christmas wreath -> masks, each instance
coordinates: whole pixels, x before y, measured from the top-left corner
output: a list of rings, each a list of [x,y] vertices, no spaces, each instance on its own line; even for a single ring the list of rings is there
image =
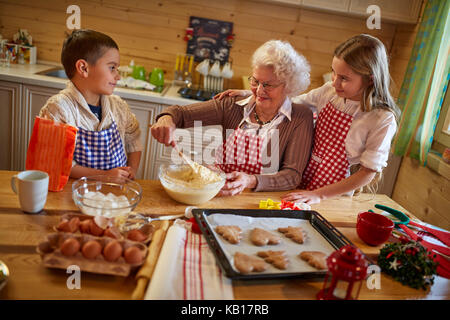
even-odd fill
[[[403,284],[411,287],[417,289],[421,288],[425,290],[429,286],[433,284],[436,271],[437,263],[432,260],[430,256],[432,254],[428,251],[419,243],[415,241],[411,241],[403,237],[400,242],[386,244],[380,251],[378,259],[378,264],[383,272],[384,272]]]

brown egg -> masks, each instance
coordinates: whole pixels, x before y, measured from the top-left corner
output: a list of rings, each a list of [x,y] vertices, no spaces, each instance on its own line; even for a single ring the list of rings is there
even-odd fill
[[[103,254],[105,260],[112,262],[116,261],[122,254],[123,250],[121,244],[117,241],[115,240],[110,242],[104,247]]]
[[[103,234],[104,230],[97,225],[93,219],[90,219],[90,234],[94,235],[95,236],[101,236]]]
[[[142,232],[139,230],[135,229],[128,232],[127,237],[129,240],[141,242],[145,240],[146,240],[147,236]]]
[[[69,232],[73,233],[77,231],[79,227],[80,221],[81,220],[77,217],[73,217],[72,220],[71,218],[68,224],[68,227],[70,231]]]
[[[86,219],[82,221],[81,220],[79,227],[81,233],[90,233],[90,221],[93,219]]]
[[[80,244],[78,240],[74,238],[67,238],[62,244],[60,248],[62,254],[66,256],[72,256],[76,254],[79,250],[80,248]]]
[[[117,228],[113,227],[110,227],[105,230],[104,235],[105,236],[116,239],[122,238],[121,237],[120,231]]]
[[[137,264],[142,262],[143,258],[143,251],[138,248],[134,246],[127,248],[124,253],[124,257],[127,263],[132,264]]]
[[[70,231],[69,220],[65,219],[61,221],[57,227],[58,230],[64,232],[72,232]]]
[[[82,248],[82,255],[88,259],[93,259],[97,257],[101,252],[101,248],[102,250],[100,243],[94,240],[90,240],[84,244]]]

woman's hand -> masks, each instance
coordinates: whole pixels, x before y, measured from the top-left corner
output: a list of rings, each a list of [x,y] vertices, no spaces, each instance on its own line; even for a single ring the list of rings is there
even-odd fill
[[[162,143],[167,146],[175,146],[176,144],[174,138],[174,131],[176,127],[170,115],[166,115],[161,117],[160,117],[156,123],[152,125],[151,130],[152,135],[158,142]]]
[[[300,190],[298,191],[292,192],[287,194],[283,196],[282,197],[281,199],[285,201],[296,202],[303,202],[309,204],[315,204],[320,203],[321,199],[321,197],[316,191]]]
[[[247,97],[247,96],[251,95],[251,91],[247,90],[229,89],[225,91],[220,93],[215,96],[214,95],[214,99],[222,100],[224,98],[228,96],[230,97],[237,96]]]
[[[224,186],[219,193],[220,196],[231,196],[239,194],[246,188],[252,188],[256,187],[257,181],[255,175],[249,175],[245,173],[241,172],[234,171],[225,175],[227,180]]]

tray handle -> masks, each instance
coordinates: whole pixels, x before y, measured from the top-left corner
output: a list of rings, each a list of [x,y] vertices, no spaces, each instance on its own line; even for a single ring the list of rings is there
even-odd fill
[[[354,246],[352,242],[347,239],[340,231],[322,216],[318,212],[313,212],[314,218],[321,222],[319,223],[316,222],[312,224],[315,229],[320,233],[327,239],[328,239],[330,244],[337,249],[341,248],[341,247],[346,245],[350,245]],[[339,240],[340,244],[341,245],[337,245],[335,240]],[[330,239],[330,237],[334,237],[336,239]]]

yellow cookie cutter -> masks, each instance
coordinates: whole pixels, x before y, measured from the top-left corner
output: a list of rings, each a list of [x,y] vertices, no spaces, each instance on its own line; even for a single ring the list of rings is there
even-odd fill
[[[277,210],[280,210],[281,208],[281,202],[277,202],[272,200],[273,199],[268,198],[267,200],[261,200],[259,204],[259,209]]]

